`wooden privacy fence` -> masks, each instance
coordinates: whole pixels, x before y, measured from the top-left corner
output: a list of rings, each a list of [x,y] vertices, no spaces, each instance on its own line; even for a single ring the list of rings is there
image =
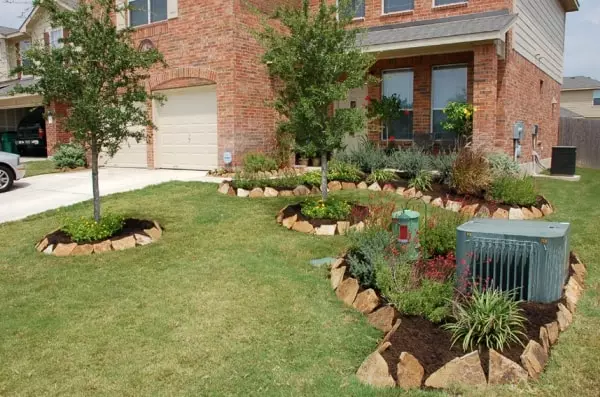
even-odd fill
[[[559,142],[560,146],[577,146],[577,166],[582,167],[600,169],[600,120],[592,120],[580,118],[572,118],[560,117]]]

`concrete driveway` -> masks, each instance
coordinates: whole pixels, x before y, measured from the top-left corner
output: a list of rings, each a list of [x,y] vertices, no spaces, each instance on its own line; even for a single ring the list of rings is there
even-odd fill
[[[91,180],[91,171],[41,175],[27,178],[16,182],[12,190],[5,193],[0,193],[0,223],[21,219],[35,214],[92,199]],[[119,168],[102,168],[99,175],[101,196],[144,188],[150,185],[171,181],[195,181],[219,183],[223,178],[209,177],[205,171],[165,170],[131,169]]]

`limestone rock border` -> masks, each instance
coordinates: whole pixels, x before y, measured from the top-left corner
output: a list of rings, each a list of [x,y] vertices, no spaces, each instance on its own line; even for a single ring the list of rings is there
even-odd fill
[[[540,328],[540,338],[542,344],[530,339],[520,358],[520,363],[516,363],[494,350],[490,350],[488,375],[486,379],[478,352],[474,351],[450,361],[424,379],[423,365],[409,352],[401,352],[397,368],[390,368],[381,354],[392,345],[391,340],[394,333],[402,326],[400,318],[395,321],[397,316],[395,308],[389,305],[372,289],[362,290],[357,280],[349,274],[344,255],[336,259],[331,265],[330,274],[332,287],[340,300],[366,315],[370,324],[385,333],[383,340],[379,343],[375,351],[368,356],[359,367],[356,374],[361,382],[378,388],[399,387],[406,389],[425,387],[439,389],[446,389],[456,386],[466,387],[508,384],[516,384],[539,378],[549,359],[551,347],[558,342],[559,334],[567,329],[572,322],[576,307],[583,293],[585,279],[587,272],[586,268],[576,255],[571,255],[575,262],[570,264],[572,275],[564,287],[564,304],[558,303],[557,321],[546,324]],[[393,379],[391,370],[397,373],[397,383]]]
[[[364,222],[360,222],[352,224],[350,221],[338,221],[334,224],[315,226],[308,221],[299,220],[297,214],[288,217],[284,217],[285,210],[291,206],[286,206],[279,211],[276,218],[276,222],[290,230],[291,230],[307,234],[314,234],[320,236],[344,235],[349,231],[362,231],[365,226]]]
[[[357,183],[334,181],[330,181],[328,187],[330,191],[349,190],[359,190],[382,191],[391,194],[396,194],[408,199],[418,199],[431,206],[455,212],[471,217],[479,217],[499,219],[522,220],[535,220],[552,214],[554,210],[550,204],[544,204],[539,210],[536,206],[528,207],[515,207],[508,210],[499,208],[492,213],[486,204],[468,204],[458,201],[448,200],[444,203],[441,197],[435,198],[413,188],[395,188],[390,184],[382,185],[376,182],[368,185],[364,182]],[[310,188],[304,185],[300,185],[293,189],[279,191],[271,187],[248,190],[233,187],[230,181],[219,184],[218,193],[244,198],[281,197],[289,197],[294,196],[299,197],[320,194],[320,189],[316,187]]]
[[[72,243],[68,244],[62,243],[54,244],[50,244],[48,237],[51,233],[35,245],[37,252],[61,257],[70,256],[82,256],[95,254],[100,254],[112,251],[121,251],[151,244],[162,238],[163,230],[159,223],[155,221],[150,221],[153,223],[153,227],[128,236],[110,238],[103,241],[92,244],[82,244]]]

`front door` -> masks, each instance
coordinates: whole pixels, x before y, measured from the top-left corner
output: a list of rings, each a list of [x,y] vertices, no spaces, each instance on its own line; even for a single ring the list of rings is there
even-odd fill
[[[335,109],[340,109],[357,108],[364,109],[367,104],[366,98],[368,94],[368,88],[366,84],[365,86],[350,90],[347,100],[339,101],[335,104]],[[365,125],[364,130],[357,133],[353,136],[347,135],[344,140],[343,144],[346,146],[346,150],[354,150],[358,148],[363,139],[365,139],[367,135],[367,129]]]

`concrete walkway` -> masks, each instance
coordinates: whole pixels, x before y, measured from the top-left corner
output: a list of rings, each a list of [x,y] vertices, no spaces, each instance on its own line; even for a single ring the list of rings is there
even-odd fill
[[[16,182],[12,190],[5,193],[0,193],[0,223],[21,219],[35,214],[92,199],[91,176],[91,171],[41,175],[27,178]],[[139,189],[152,185],[170,181],[194,181],[220,183],[223,178],[209,177],[205,171],[166,170],[131,169],[119,168],[101,168],[100,173],[100,191],[102,196]]]

